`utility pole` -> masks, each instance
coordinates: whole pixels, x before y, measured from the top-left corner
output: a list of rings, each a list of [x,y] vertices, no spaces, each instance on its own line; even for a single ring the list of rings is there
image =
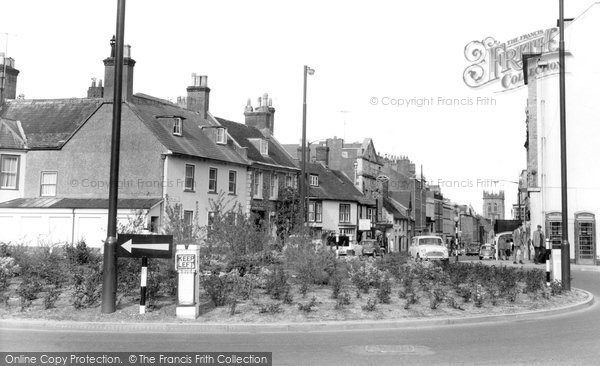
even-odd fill
[[[126,0],[118,0],[116,35],[116,42],[114,82],[111,152],[110,171],[109,204],[107,238],[104,244],[102,303],[101,309],[102,313],[113,313],[116,309],[117,271],[117,261],[116,257],[117,251],[117,216],[119,165],[121,121],[122,93],[123,58],[125,11]]]
[[[308,193],[307,174],[306,163],[307,156],[306,126],[307,100],[307,75],[313,75],[315,71],[311,68],[305,65],[303,75],[303,103],[302,126],[302,144],[301,151],[302,155],[301,174],[302,174],[300,184],[301,182],[301,199],[303,223],[307,223],[308,218],[307,215],[307,197]]]
[[[567,158],[566,125],[566,99],[565,76],[565,55],[564,32],[564,0],[559,0],[559,65],[560,71],[559,78],[560,100],[560,118],[561,164],[561,196],[562,236],[561,259],[562,266],[561,271],[562,283],[563,289],[569,291],[570,289],[570,247],[568,239],[568,218],[567,175]]]

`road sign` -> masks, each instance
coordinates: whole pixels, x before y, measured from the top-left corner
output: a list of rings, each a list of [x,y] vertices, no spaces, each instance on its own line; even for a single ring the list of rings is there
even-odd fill
[[[153,258],[172,258],[173,235],[151,235],[129,234],[118,234],[117,243],[118,250],[117,255],[120,257],[131,257],[138,258],[142,257]]]
[[[177,270],[197,270],[197,261],[196,254],[177,254]]]

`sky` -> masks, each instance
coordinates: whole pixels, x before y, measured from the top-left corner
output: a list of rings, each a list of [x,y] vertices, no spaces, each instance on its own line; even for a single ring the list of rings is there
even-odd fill
[[[525,132],[526,89],[522,87],[506,92],[497,84],[472,89],[463,81],[463,71],[471,64],[465,57],[465,45],[491,37],[502,43],[528,33],[556,26],[559,2],[544,0],[506,0],[499,2],[467,0],[377,1],[257,1],[128,0],[126,6],[125,43],[132,45],[132,56],[136,61],[133,91],[175,101],[185,94],[193,73],[207,75],[210,89],[210,111],[214,115],[243,123],[243,110],[249,97],[255,106],[257,98],[268,92],[275,108],[275,137],[282,143],[299,143],[301,137],[303,65],[308,65],[317,72],[308,78],[307,101],[307,135],[309,141],[336,136],[351,142],[373,137],[376,150],[382,155],[408,156],[431,184],[439,184],[445,197],[462,204],[470,204],[481,214],[483,190],[506,191],[506,216],[517,199],[517,184],[502,181],[518,181],[521,170],[526,169]],[[92,78],[103,79],[103,59],[109,56],[109,40],[115,32],[117,0],[20,0],[3,3],[0,15],[0,51],[15,59],[16,68],[20,70],[16,93],[32,99],[85,97]],[[565,18],[575,17],[592,4],[592,0],[570,0],[565,2]]]

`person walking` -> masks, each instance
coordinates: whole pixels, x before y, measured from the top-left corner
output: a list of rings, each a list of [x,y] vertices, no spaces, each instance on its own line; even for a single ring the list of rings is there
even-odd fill
[[[544,245],[545,245],[544,240],[544,235],[542,231],[542,227],[541,225],[537,225],[537,230],[534,232],[532,237],[534,250],[535,251],[534,258],[533,257],[534,264],[539,264],[542,256],[543,250],[545,250]]]
[[[524,264],[522,260],[523,250],[523,231],[522,229],[523,225],[519,223],[519,226],[514,230],[512,234],[513,238],[514,246],[512,258],[513,258],[513,264],[518,264],[516,263]]]

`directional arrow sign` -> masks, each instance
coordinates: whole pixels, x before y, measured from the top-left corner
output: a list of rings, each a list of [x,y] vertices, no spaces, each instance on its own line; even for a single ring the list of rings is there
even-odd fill
[[[172,235],[151,235],[129,234],[119,234],[117,240],[117,245],[118,249],[117,254],[120,257],[130,257],[167,258],[172,258],[172,249],[173,239]]]

